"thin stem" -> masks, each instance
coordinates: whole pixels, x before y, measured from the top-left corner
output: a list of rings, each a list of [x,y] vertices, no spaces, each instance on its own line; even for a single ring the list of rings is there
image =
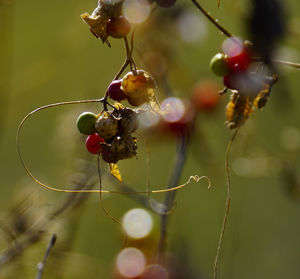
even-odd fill
[[[222,246],[224,236],[227,222],[229,214],[231,201],[231,181],[230,174],[229,159],[229,155],[231,148],[233,142],[238,132],[238,128],[234,133],[229,142],[227,147],[226,154],[225,164],[226,168],[227,182],[227,197],[225,205],[225,213],[222,226],[219,240],[215,259],[214,266],[214,279],[217,279],[217,275],[218,269],[219,258]]]
[[[297,63],[288,61],[273,59],[275,60],[271,60],[272,63],[279,64],[286,66],[292,67],[295,68],[300,69],[300,63]],[[261,62],[263,61],[262,58],[258,57],[252,57],[253,62],[254,61]]]
[[[122,245],[122,249],[126,246],[127,238],[127,233],[124,228],[121,222],[109,213],[109,212],[104,206],[102,198],[102,182],[101,175],[100,160],[100,156],[98,153],[97,160],[97,166],[99,182],[99,199],[100,205],[105,214],[113,221],[117,224],[120,225],[124,232],[125,237]]]
[[[121,75],[122,75],[125,69],[126,69],[130,62],[130,60],[126,59],[121,68],[114,78],[113,80],[115,80],[119,79]],[[103,102],[103,107],[104,111],[107,111],[108,110],[107,106],[108,100],[107,102],[108,96],[108,90],[106,90],[106,92],[104,96],[101,100],[102,104]]]
[[[219,24],[217,20],[212,17],[209,12],[208,12],[201,6],[197,0],[191,0],[196,7],[213,23],[218,29],[228,37],[232,37],[232,34],[226,29],[221,25]]]
[[[178,137],[177,151],[177,155],[174,168],[171,176],[168,189],[173,187],[178,184],[187,156],[187,147],[188,143],[186,134]],[[160,239],[158,247],[158,257],[161,257],[166,245],[167,233],[168,216],[170,215],[164,213],[161,217],[161,222]],[[164,203],[169,212],[171,208],[172,208],[175,197],[176,191],[172,191],[174,192],[169,192],[166,194]]]

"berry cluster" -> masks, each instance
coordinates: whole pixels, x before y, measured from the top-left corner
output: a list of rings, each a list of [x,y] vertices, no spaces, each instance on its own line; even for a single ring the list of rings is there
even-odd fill
[[[77,129],[83,134],[89,135],[86,140],[86,149],[93,154],[101,154],[104,161],[108,163],[115,163],[120,160],[130,158],[136,155],[137,145],[137,139],[131,135],[138,128],[138,122],[137,118],[138,112],[130,108],[126,108],[120,104],[116,104],[113,110],[104,112],[98,115],[91,112],[85,112],[80,115],[77,120]]]
[[[264,107],[269,97],[272,86],[277,80],[277,75],[268,75],[263,69],[263,64],[258,65],[255,70],[254,60],[252,61],[250,48],[251,44],[248,42],[242,42],[236,38],[228,38],[223,44],[224,53],[219,53],[214,56],[211,61],[210,64],[211,69],[216,75],[223,76],[223,81],[226,88],[225,93],[229,88],[233,91],[229,102],[226,108],[226,113],[227,121],[224,123],[231,129],[241,126],[248,118],[256,108],[259,109]]]
[[[223,81],[225,86],[230,89],[239,90],[241,86],[240,77],[246,73],[250,64],[251,64],[251,60],[250,51],[246,44],[232,38],[231,45],[226,52],[228,53],[219,53],[214,56],[211,60],[210,65],[212,71],[217,75],[223,77]]]
[[[137,109],[133,109],[123,106],[119,101],[127,100],[133,106],[139,106],[145,103],[155,102],[156,83],[149,73],[142,70],[136,70],[127,74],[121,79],[112,81],[107,90],[106,95],[103,99],[103,102],[107,108],[107,97],[118,102],[113,106],[113,110],[104,109],[102,113],[98,114],[90,112],[84,112],[77,118],[77,127],[80,133],[87,135],[86,143],[86,147],[89,152],[93,154],[101,154],[104,161],[114,164],[120,160],[130,158],[136,155],[137,145],[137,139],[131,135],[138,127],[138,115],[140,111]]]

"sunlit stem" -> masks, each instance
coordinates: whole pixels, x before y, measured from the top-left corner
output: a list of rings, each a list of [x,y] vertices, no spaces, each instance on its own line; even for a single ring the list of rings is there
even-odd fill
[[[206,16],[209,20],[210,21],[223,33],[228,37],[232,37],[232,34],[219,23],[216,19],[211,16],[209,12],[208,12],[201,6],[197,0],[191,0],[196,7]]]

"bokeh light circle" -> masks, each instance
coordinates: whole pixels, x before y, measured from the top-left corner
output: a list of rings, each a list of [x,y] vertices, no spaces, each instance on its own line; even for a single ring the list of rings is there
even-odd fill
[[[125,229],[129,237],[137,239],[146,237],[151,231],[153,226],[153,222],[151,217],[149,213],[145,210],[140,208],[136,208],[127,212],[124,216],[122,221],[124,229]]]
[[[149,2],[145,0],[125,0],[123,4],[123,14],[126,19],[130,22],[134,24],[139,24],[144,22],[148,17],[150,13],[151,9]]]
[[[164,100],[161,105],[161,108],[163,112],[163,114],[162,116],[165,121],[170,122],[175,122],[181,119],[185,113],[185,106],[183,102],[178,98],[174,97],[169,97]]]
[[[244,45],[242,40],[236,37],[231,37],[224,40],[224,41],[222,45],[222,49],[224,53],[230,57],[234,57],[237,56],[242,53],[244,49]]]
[[[152,111],[150,110],[146,110],[146,111],[138,115],[139,124],[142,126],[147,128],[155,126],[159,121],[160,120],[160,116],[156,114]]]
[[[144,255],[141,251],[136,248],[130,247],[124,249],[118,254],[116,262],[117,268],[119,273],[123,276],[127,278],[134,278],[142,274],[144,271],[146,263],[146,260]]]

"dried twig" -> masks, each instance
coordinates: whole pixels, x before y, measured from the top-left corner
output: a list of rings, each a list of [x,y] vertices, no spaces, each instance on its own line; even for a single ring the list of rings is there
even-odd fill
[[[53,234],[44,256],[43,261],[38,263],[37,267],[38,271],[37,274],[36,279],[41,279],[43,274],[44,268],[49,255],[51,251],[51,250],[55,244],[57,238],[56,234]]]

